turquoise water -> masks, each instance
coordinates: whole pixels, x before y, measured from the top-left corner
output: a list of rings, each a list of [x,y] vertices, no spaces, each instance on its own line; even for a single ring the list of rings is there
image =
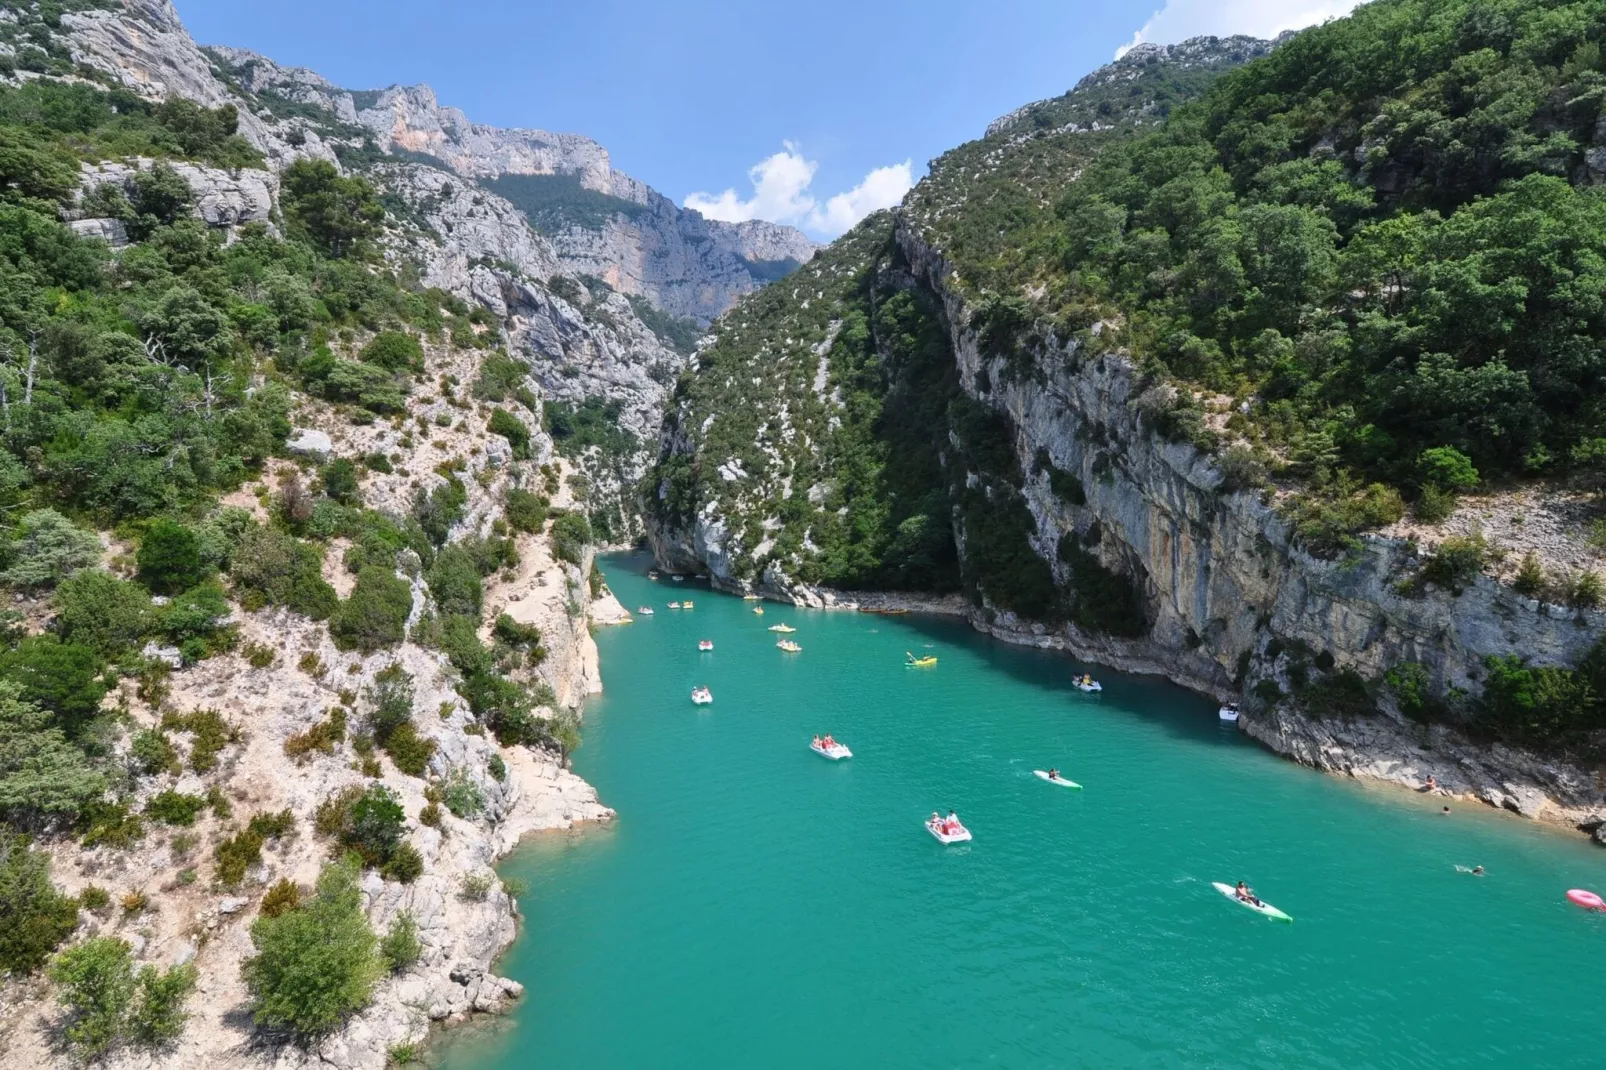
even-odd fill
[[[450,1034],[437,1055],[451,1068],[776,1067],[1442,1067],[1602,1065],[1598,1016],[1606,921],[1564,903],[1567,887],[1606,889],[1606,851],[1469,804],[1444,817],[1425,798],[1345,783],[1285,763],[1216,725],[1213,704],[1156,681],[1101,672],[1102,698],[1070,689],[1071,660],[993,643],[960,625],[923,620],[752,606],[694,585],[648,582],[642,557],[606,559],[608,581],[628,608],[651,603],[657,615],[598,635],[607,694],[590,706],[576,768],[621,815],[613,826],[537,839],[515,854],[503,873],[529,881],[523,935],[499,967],[528,990],[505,1026]],[[1242,878],[1296,921],[1270,922],[1221,898],[1208,883]],[[975,833],[973,844],[943,848],[920,825],[930,811],[952,807]],[[833,731],[856,757],[833,765],[805,748],[814,732]],[[802,654],[778,652],[768,624],[793,623]],[[1045,785],[1031,771],[1055,763],[1085,791]],[[935,669],[905,669],[904,650],[939,655]],[[715,703],[697,709],[686,696],[700,682],[712,687]],[[691,595],[692,613],[668,612],[666,601]],[[1454,872],[1455,863],[1487,866],[1483,879]]]

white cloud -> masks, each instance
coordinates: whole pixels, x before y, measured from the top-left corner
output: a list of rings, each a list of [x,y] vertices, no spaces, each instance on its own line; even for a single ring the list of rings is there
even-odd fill
[[[686,198],[683,205],[717,221],[737,222],[758,219],[799,226],[825,237],[837,237],[872,212],[897,205],[913,184],[912,160],[871,170],[857,186],[819,201],[810,189],[819,164],[804,157],[797,143],[783,142],[783,149],[751,167],[748,173],[753,195],[744,198],[732,187],[718,194],[694,193]]]
[[[1141,42],[1176,43],[1200,35],[1228,36],[1240,33],[1268,39],[1290,29],[1298,29],[1349,13],[1358,4],[1358,0],[1166,0],[1164,7],[1154,12],[1129,43],[1116,51],[1116,59]]]

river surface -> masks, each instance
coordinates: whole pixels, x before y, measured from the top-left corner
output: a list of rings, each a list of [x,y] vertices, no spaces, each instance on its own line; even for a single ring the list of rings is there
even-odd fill
[[[606,694],[590,704],[575,767],[620,814],[613,826],[534,839],[508,859],[503,874],[528,882],[523,932],[498,969],[528,989],[501,1025],[449,1033],[435,1056],[453,1070],[657,1067],[1599,1067],[1606,920],[1565,903],[1568,887],[1606,888],[1606,851],[1468,803],[1442,817],[1438,800],[1336,780],[1284,762],[1218,725],[1213,704],[1165,683],[1093,669],[1106,689],[1096,698],[1071,689],[1072,660],[996,643],[955,622],[763,607],[695,585],[648,581],[645,557],[617,555],[602,562],[611,587],[629,609],[651,604],[656,614],[598,634]],[[1274,923],[1226,900],[1209,883],[1243,879],[1295,921]],[[972,844],[943,847],[921,825],[930,811],[951,807],[975,833]],[[852,747],[853,759],[833,764],[807,750],[810,735],[827,730]],[[791,623],[802,653],[779,652],[768,625]],[[1056,765],[1085,791],[1043,783],[1031,771]],[[905,668],[905,651],[939,656],[934,669]],[[687,696],[697,683],[712,687],[714,704],[695,708]],[[694,611],[669,611],[666,602],[690,596]],[[1487,866],[1483,878],[1456,872],[1455,864]]]

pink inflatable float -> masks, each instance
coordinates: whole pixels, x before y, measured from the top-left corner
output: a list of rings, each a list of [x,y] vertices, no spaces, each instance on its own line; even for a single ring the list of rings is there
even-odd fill
[[[1602,897],[1591,891],[1579,889],[1571,889],[1566,892],[1566,898],[1574,904],[1583,908],[1593,910],[1606,910],[1606,901]]]

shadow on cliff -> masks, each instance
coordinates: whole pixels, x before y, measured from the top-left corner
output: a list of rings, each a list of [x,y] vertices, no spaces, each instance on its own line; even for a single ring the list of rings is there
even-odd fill
[[[990,668],[1062,696],[1068,708],[1107,707],[1108,716],[1141,718],[1166,730],[1172,736],[1192,742],[1254,746],[1253,741],[1219,722],[1216,702],[1157,676],[1127,674],[1089,662],[1080,661],[1068,653],[1005,643],[958,620],[910,613],[892,618],[919,634],[941,642],[962,644],[982,658]],[[1073,687],[1073,678],[1086,672],[1105,687],[1101,694],[1086,694]]]

